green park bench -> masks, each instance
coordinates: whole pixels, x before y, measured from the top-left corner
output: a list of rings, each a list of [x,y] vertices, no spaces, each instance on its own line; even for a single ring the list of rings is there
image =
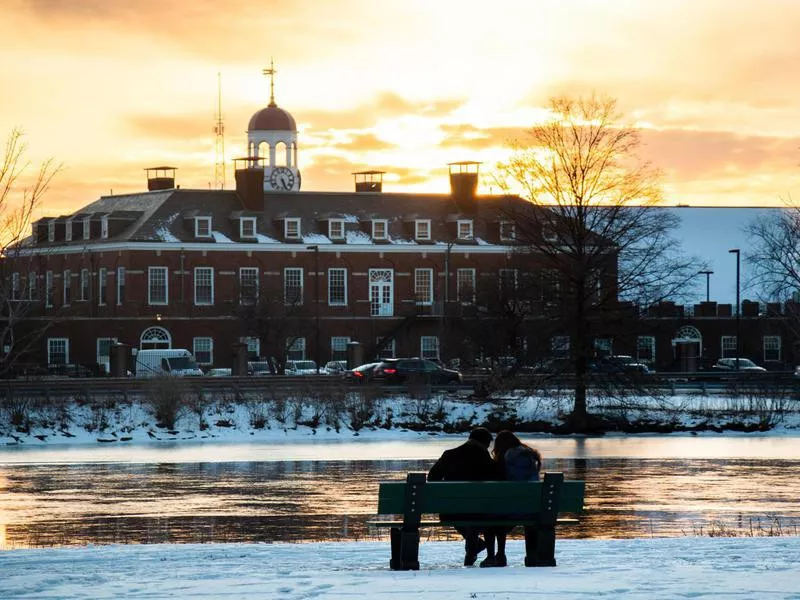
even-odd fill
[[[463,526],[483,527],[492,526],[523,526],[525,537],[525,566],[555,566],[555,528],[557,524],[574,524],[578,522],[576,518],[557,518],[560,513],[580,513],[583,509],[585,483],[581,481],[565,481],[562,473],[545,473],[542,481],[426,482],[426,473],[409,473],[405,481],[389,481],[379,483],[378,506],[378,520],[369,521],[372,526],[391,528],[391,552],[390,569],[395,570],[419,570],[420,527]],[[422,520],[423,515],[457,514],[485,515],[484,517],[467,520]],[[402,515],[402,519],[380,520],[383,515]]]

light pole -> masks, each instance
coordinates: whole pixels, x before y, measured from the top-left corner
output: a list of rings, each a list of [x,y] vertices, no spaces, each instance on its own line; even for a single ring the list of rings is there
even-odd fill
[[[736,353],[735,370],[739,372],[740,342],[740,248],[729,249],[729,253],[732,253],[736,255],[736,330]]]
[[[319,296],[319,245],[313,245],[306,248],[314,251],[315,265],[315,345],[314,352],[317,374],[319,374],[320,366],[320,337],[319,308],[320,299]]]
[[[713,271],[709,270],[701,270],[696,274],[706,276],[706,303],[710,302],[710,275],[714,273]]]

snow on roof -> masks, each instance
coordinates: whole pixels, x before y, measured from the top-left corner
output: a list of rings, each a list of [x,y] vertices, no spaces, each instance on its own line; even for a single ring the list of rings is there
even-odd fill
[[[364,232],[360,231],[346,231],[346,244],[373,244],[372,239],[369,235]]]
[[[232,242],[232,240],[220,232],[216,231],[212,231],[212,237],[214,238],[215,242],[221,243],[228,242]]]

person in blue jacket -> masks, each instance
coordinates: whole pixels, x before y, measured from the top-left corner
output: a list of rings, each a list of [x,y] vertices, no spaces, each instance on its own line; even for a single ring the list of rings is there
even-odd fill
[[[500,472],[504,474],[504,479],[512,481],[538,481],[542,463],[541,453],[536,449],[526,445],[512,431],[504,430],[497,434],[492,454]],[[508,564],[505,552],[507,533],[514,527],[490,527],[485,532],[485,539],[487,546],[487,558],[480,562],[480,567],[503,567]]]

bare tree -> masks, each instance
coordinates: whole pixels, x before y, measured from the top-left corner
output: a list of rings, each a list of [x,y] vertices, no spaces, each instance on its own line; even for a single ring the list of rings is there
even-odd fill
[[[746,283],[747,287],[757,290],[758,295],[765,301],[783,302],[797,297],[800,292],[800,207],[788,200],[784,209],[761,215],[749,223],[746,230],[750,238],[751,242],[746,260],[751,267],[751,272]]]
[[[50,159],[44,161],[35,169],[26,158],[27,148],[22,130],[15,127],[8,136],[0,164],[0,300],[3,306],[2,321],[0,325],[0,373],[4,373],[11,369],[18,358],[26,353],[40,338],[44,327],[19,327],[43,301],[39,288],[38,278],[41,274],[36,267],[37,261],[25,253],[25,240],[34,212],[39,206],[54,176],[61,170],[61,166]]]
[[[508,204],[508,219],[514,223],[521,253],[527,255],[534,278],[538,270],[542,291],[549,288],[559,308],[558,326],[569,339],[570,356],[576,379],[571,425],[578,429],[589,426],[586,398],[590,362],[595,354],[595,339],[613,332],[612,326],[625,325],[628,335],[635,326],[636,307],[645,307],[668,298],[676,299],[702,263],[681,255],[678,244],[671,234],[680,222],[677,216],[657,206],[661,203],[660,172],[636,155],[641,141],[636,129],[622,124],[613,99],[594,96],[576,99],[561,97],[550,100],[550,119],[529,129],[526,143],[515,142],[510,160],[498,166],[498,179],[507,191],[519,191],[529,203],[521,205]]]

